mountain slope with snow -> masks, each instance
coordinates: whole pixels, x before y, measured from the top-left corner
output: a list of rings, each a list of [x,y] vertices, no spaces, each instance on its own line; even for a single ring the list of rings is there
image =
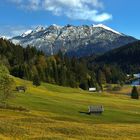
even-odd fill
[[[43,51],[47,54],[50,55],[55,54],[60,50],[70,55],[75,56],[81,57],[82,56],[88,56],[95,53],[101,53],[116,48],[134,41],[136,41],[136,39],[118,32],[106,26],[101,24],[88,26],[87,25],[79,26],[68,25],[64,26],[59,26],[54,24],[50,26],[45,28],[40,26],[33,30],[30,30],[24,33],[20,36],[15,37],[10,40],[14,43],[23,45],[25,48],[28,44],[29,45],[33,46]]]
[[[106,26],[102,24],[96,24],[98,25],[93,25],[94,28],[102,28],[109,31],[113,32],[122,36],[123,36],[123,34],[114,30],[109,27]]]

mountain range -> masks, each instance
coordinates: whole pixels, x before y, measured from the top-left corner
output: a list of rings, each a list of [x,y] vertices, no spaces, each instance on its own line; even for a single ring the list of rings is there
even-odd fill
[[[41,50],[48,55],[52,55],[58,53],[59,50],[71,56],[83,57],[84,56],[89,56],[93,54],[103,53],[113,49],[127,44],[138,40],[133,37],[124,34],[116,31],[102,24],[97,24],[99,25],[92,25],[90,26],[86,25],[78,26],[68,25],[64,26],[52,25],[48,27],[39,26],[36,28],[32,30],[28,30],[28,31],[19,36],[14,37],[10,39],[13,43],[23,45],[21,46],[26,47],[29,45],[36,47],[39,50]]]

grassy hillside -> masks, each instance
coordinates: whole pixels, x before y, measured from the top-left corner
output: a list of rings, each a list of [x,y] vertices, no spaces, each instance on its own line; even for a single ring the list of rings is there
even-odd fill
[[[21,80],[16,78],[15,80],[17,85],[26,85],[28,89],[26,93],[16,93],[16,97],[9,100],[9,103],[15,106],[21,106],[25,107],[31,111],[29,112],[21,112],[17,111],[7,110],[0,109],[0,139],[20,139],[27,140],[25,139],[44,140],[74,140],[78,139],[83,140],[91,140],[95,139],[100,140],[105,139],[109,140],[118,139],[139,139],[140,135],[140,101],[135,100],[131,100],[128,96],[121,95],[117,95],[105,93],[101,95],[97,94],[88,93],[79,89],[66,88],[53,85],[49,84],[44,84],[37,88],[33,86],[31,82]],[[88,105],[104,105],[105,111],[102,116],[94,115],[88,115],[85,113],[79,113],[82,112],[87,112]]]

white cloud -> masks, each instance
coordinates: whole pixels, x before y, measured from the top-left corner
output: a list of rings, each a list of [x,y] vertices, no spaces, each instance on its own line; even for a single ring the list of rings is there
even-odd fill
[[[16,26],[4,25],[4,27],[3,25],[1,29],[0,27],[0,36],[5,36],[9,38],[20,35],[30,29],[33,29],[33,27],[20,26]]]
[[[32,10],[36,10],[41,7],[39,6],[40,4],[40,0],[30,0],[29,3],[29,8],[34,9]]]
[[[17,4],[21,7],[23,7],[32,10],[43,10],[48,11],[57,16],[65,16],[71,19],[87,20],[95,22],[102,22],[108,20],[112,18],[112,15],[106,12],[100,12],[103,11],[104,4],[103,3],[101,0],[8,0],[10,1]]]
[[[23,2],[22,0],[7,0],[14,3],[19,4]]]

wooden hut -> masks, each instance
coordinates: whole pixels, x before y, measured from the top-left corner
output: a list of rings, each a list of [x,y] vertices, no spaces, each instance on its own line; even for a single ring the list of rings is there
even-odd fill
[[[20,92],[24,92],[28,89],[24,86],[17,86],[16,89],[16,91]]]
[[[104,108],[101,104],[100,106],[90,106],[88,107],[89,111],[88,113],[91,114],[102,114],[104,112]]]

